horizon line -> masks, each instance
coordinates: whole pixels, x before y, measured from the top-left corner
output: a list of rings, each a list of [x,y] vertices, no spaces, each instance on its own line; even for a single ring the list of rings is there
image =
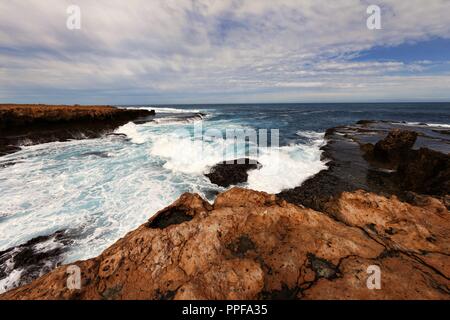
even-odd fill
[[[177,105],[181,106],[198,105],[267,105],[276,104],[280,105],[284,104],[286,105],[291,104],[403,104],[407,103],[416,104],[424,104],[428,103],[433,104],[449,104],[450,101],[422,101],[406,100],[404,101],[369,101],[347,102],[343,101],[333,102],[235,102],[229,103],[231,102],[193,103],[130,103],[132,104],[122,103],[118,104],[108,103],[99,104],[95,103],[53,103],[35,102],[31,103],[25,102],[0,102],[0,106],[5,105],[45,105],[54,106],[58,105],[75,106],[144,106],[142,105],[149,106],[170,106]]]

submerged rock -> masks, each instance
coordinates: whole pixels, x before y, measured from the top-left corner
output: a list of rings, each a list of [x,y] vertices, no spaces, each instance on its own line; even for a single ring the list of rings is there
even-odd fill
[[[290,204],[272,195],[245,189],[235,188],[219,195],[212,206],[195,194],[185,194],[172,205],[161,211],[148,222],[125,236],[96,258],[73,263],[81,269],[81,289],[69,290],[66,285],[68,266],[63,266],[25,286],[0,295],[0,299],[274,299],[278,298],[287,299],[449,299],[449,262],[450,250],[448,240],[450,229],[448,212],[439,200],[431,199],[427,206],[419,207],[404,203],[395,198],[387,198],[363,192],[343,194],[333,208],[333,216]],[[382,272],[382,290],[368,290],[367,285],[367,267],[378,264]],[[189,218],[162,225],[157,221],[167,221],[181,213]]]
[[[211,168],[210,173],[204,175],[209,178],[211,182],[220,186],[224,187],[228,187],[232,185],[236,185],[242,183],[247,182],[248,176],[248,171],[250,170],[261,169],[261,164],[255,160],[245,158],[229,161],[225,161],[217,164]]]

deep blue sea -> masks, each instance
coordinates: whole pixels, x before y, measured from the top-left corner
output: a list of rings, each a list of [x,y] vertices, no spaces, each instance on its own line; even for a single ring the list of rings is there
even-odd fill
[[[329,128],[341,125],[352,124],[361,119],[402,121],[414,124],[418,123],[441,124],[445,127],[450,127],[450,103],[343,103],[338,104],[232,104],[210,105],[182,105],[164,106],[164,108],[172,108],[186,110],[198,110],[208,112],[212,112],[210,121],[229,121],[255,128],[279,128],[282,143],[290,143],[292,139],[298,139],[296,132],[300,130],[322,132]]]
[[[261,170],[250,171],[246,187],[272,193],[297,186],[309,177],[326,168],[326,163],[322,161],[320,148],[324,143],[324,133],[327,128],[353,123],[362,119],[404,121],[405,126],[418,123],[450,129],[450,103],[390,104],[270,104],[222,105],[124,106],[120,107],[155,109],[157,114],[153,121],[138,124],[130,123],[116,130],[119,135],[109,135],[97,139],[50,143],[38,145],[24,145],[21,151],[0,158],[0,162],[16,163],[0,170],[0,251],[23,243],[37,236],[50,234],[58,230],[71,230],[76,236],[65,258],[67,262],[96,256],[121,237],[146,221],[152,214],[170,204],[184,192],[195,192],[212,201],[215,192],[225,190],[210,182],[204,175],[215,163],[253,154],[262,165]],[[227,139],[226,131],[251,129],[258,133],[258,142]],[[21,270],[14,270],[9,277],[0,281],[0,289],[10,286],[19,278]],[[260,129],[266,129],[269,142],[279,140],[279,145],[262,146],[259,137],[266,132]],[[279,130],[278,139],[271,135],[272,130]],[[61,245],[50,242],[41,245],[49,247]],[[200,120],[199,113],[204,114]]]

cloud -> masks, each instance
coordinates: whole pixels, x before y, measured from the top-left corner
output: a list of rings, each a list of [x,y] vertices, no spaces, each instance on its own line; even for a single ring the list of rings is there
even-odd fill
[[[362,1],[358,0],[281,0],[276,2],[267,0],[151,0],[97,0],[46,0],[11,0],[0,2],[0,93],[2,100],[17,101],[109,103],[205,102],[250,101],[306,101],[347,97],[347,99],[384,99],[383,87],[391,93],[391,87],[386,86],[386,79],[394,79],[396,91],[388,95],[394,99],[407,99],[413,91],[428,97],[438,96],[448,100],[450,93],[438,81],[450,77],[449,67],[441,68],[434,62],[373,61],[357,62],[352,60],[362,51],[381,46],[393,46],[408,42],[418,42],[433,38],[450,38],[450,26],[447,22],[450,11],[450,1],[442,0],[409,0]],[[366,7],[374,3],[382,7],[382,30],[372,32],[366,28]],[[81,7],[83,29],[74,31],[66,29],[67,7],[74,2]],[[438,74],[429,74],[438,68]]]

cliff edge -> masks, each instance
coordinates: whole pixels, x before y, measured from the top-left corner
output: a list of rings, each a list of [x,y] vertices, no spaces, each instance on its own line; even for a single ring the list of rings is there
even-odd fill
[[[155,111],[132,109],[122,109],[111,106],[104,106],[32,105],[8,104],[0,104],[0,156],[20,150],[20,146],[24,144],[36,144],[57,141],[66,141],[72,139],[95,138],[112,131],[118,127],[132,121],[149,117],[155,115]]]

